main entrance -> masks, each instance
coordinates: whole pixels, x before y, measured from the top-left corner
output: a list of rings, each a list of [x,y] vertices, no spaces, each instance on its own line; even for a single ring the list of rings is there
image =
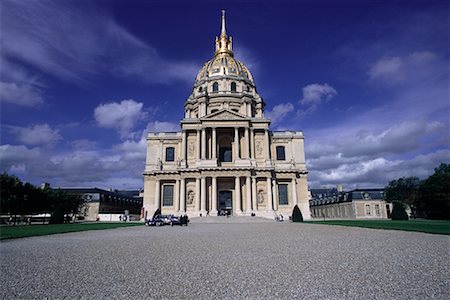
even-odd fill
[[[219,191],[219,215],[232,215],[232,192],[230,191]]]

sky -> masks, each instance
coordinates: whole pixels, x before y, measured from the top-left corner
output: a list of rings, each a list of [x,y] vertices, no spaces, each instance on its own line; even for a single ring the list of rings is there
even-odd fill
[[[243,62],[252,72],[259,93],[266,103],[265,116],[272,119],[271,130],[303,130],[310,188],[331,187],[342,184],[345,189],[383,187],[391,180],[406,176],[427,178],[441,162],[450,163],[449,36],[449,5],[444,1],[139,1],[1,0],[0,5],[0,124],[0,169],[36,185],[47,182],[54,187],[91,187],[121,189],[142,189],[145,163],[146,134],[150,131],[178,131],[184,114],[183,104],[191,93],[196,74],[204,63],[213,57],[215,36],[219,35],[221,8],[226,10],[228,34],[232,35],[235,58]]]

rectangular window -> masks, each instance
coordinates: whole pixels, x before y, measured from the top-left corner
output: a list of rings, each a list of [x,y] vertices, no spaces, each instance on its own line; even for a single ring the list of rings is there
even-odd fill
[[[286,184],[279,184],[278,186],[279,204],[282,205],[288,205],[288,185]]]
[[[375,204],[375,212],[377,216],[380,216],[380,205],[379,204]]]
[[[370,204],[366,204],[365,207],[367,217],[368,216],[372,215],[371,214],[371,209]]]
[[[277,146],[276,148],[276,152],[277,160],[285,160],[285,147],[283,146]]]
[[[174,186],[172,185],[164,185],[163,188],[163,206],[173,206],[173,196]]]
[[[175,150],[174,147],[167,147],[166,150],[166,160],[167,162],[171,162],[174,161],[174,154]]]

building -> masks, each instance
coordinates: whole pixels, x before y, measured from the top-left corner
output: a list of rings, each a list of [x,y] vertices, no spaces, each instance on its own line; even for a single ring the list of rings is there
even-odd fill
[[[139,191],[117,191],[119,190],[109,191],[97,188],[60,188],[59,190],[72,194],[80,195],[85,201],[85,203],[81,209],[79,215],[80,216],[84,217],[85,220],[92,221],[119,221],[124,214],[130,215],[132,220],[139,220],[141,217],[141,213],[143,201],[142,197],[139,196]]]
[[[145,217],[151,217],[158,208],[168,214],[187,214],[192,217],[209,215],[214,216],[225,213],[237,216],[258,216],[272,218],[277,214],[291,215],[294,206],[298,205],[305,219],[310,219],[307,184],[307,172],[304,151],[304,137],[302,131],[291,131],[273,132],[269,131],[270,120],[264,117],[265,103],[258,93],[252,75],[245,65],[234,58],[232,37],[227,35],[225,25],[225,12],[222,10],[221,31],[220,37],[216,37],[214,57],[205,63],[196,77],[192,92],[184,104],[185,115],[180,123],[182,132],[149,133],[147,139],[147,155],[144,176],[144,203]]]
[[[389,204],[384,200],[383,189],[358,189],[347,192],[340,192],[336,189],[329,189],[330,193],[326,193],[327,189],[321,189],[317,190],[311,190],[311,196],[310,205],[312,217],[319,219],[323,218],[328,219],[332,218],[345,219],[384,219],[389,218],[391,209]]]

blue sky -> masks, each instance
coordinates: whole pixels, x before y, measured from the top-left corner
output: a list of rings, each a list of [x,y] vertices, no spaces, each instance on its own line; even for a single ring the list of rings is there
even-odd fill
[[[345,189],[360,187],[382,187],[390,180],[405,176],[427,177],[440,162],[450,162],[449,137],[449,5],[442,1],[203,1],[14,1],[4,0],[1,4],[1,34],[0,73],[1,125],[0,148],[1,169],[32,183],[50,182],[52,186],[77,186],[125,189],[142,188],[145,159],[145,136],[148,131],[179,130],[178,122],[183,116],[183,105],[191,91],[195,76],[203,64],[213,56],[215,36],[220,32],[220,9],[227,10],[227,32],[233,36],[235,57],[245,63],[253,74],[259,93],[266,102],[266,116],[272,118],[272,130],[304,130],[310,187],[334,186],[342,182]]]

